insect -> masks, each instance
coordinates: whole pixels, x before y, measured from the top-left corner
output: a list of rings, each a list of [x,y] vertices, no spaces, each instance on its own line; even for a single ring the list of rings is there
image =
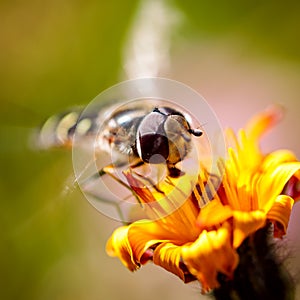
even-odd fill
[[[94,137],[96,141],[95,146],[98,149],[112,154],[116,159],[114,166],[122,166],[129,162],[133,168],[142,164],[158,164],[165,163],[171,177],[176,177],[180,176],[181,172],[175,165],[184,159],[189,153],[191,149],[191,136],[200,137],[204,132],[198,128],[191,128],[186,116],[181,112],[169,106],[157,106],[141,104],[137,105],[127,105],[116,110],[104,121],[99,131],[100,115],[96,113],[83,116],[80,114],[80,110],[72,110],[49,118],[43,126],[39,138],[39,144],[44,148],[54,147],[71,146],[74,134],[77,134],[84,144],[84,139]]]
[[[171,177],[176,177],[180,176],[180,170],[176,168],[176,164],[185,158],[191,150],[191,136],[201,136],[203,132],[199,129],[192,129],[190,125],[183,114],[173,108],[165,106],[148,107],[144,105],[132,108],[122,108],[113,113],[103,127],[103,131],[98,134],[98,146],[104,145],[110,150],[116,152],[117,161],[116,165],[123,165],[129,160],[133,162],[130,167],[138,166],[144,163],[151,164],[158,164],[165,163]]]
[[[43,124],[38,137],[38,143],[41,148],[65,147],[82,148],[87,146],[92,149],[93,155],[88,155],[92,162],[100,161],[95,170],[79,182],[80,177],[89,161],[87,159],[76,175],[76,179],[87,198],[91,197],[103,203],[105,197],[110,204],[114,203],[109,196],[103,197],[99,183],[99,179],[107,175],[124,187],[130,189],[121,171],[119,173],[115,171],[126,169],[137,170],[136,174],[148,183],[159,192],[159,180],[139,172],[144,166],[159,169],[162,165],[167,174],[164,178],[179,178],[186,173],[182,168],[182,163],[191,153],[194,146],[193,139],[201,136],[204,132],[198,127],[192,127],[193,119],[188,113],[170,102],[164,101],[148,101],[138,100],[119,105],[113,105],[95,110],[83,111],[79,108],[72,109],[64,113],[52,116]],[[104,156],[109,158],[103,165],[102,161]],[[93,182],[93,189],[88,188]],[[158,171],[155,176],[160,176]],[[81,154],[77,156],[81,159]]]

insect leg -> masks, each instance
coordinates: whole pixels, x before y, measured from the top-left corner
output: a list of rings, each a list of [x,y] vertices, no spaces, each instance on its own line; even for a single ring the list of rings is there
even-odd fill
[[[88,190],[84,192],[96,200],[101,202],[104,203],[114,206],[119,216],[119,218],[124,225],[128,225],[129,223],[125,221],[125,217],[121,209],[120,208],[119,203],[115,202],[112,202],[108,200],[101,198],[97,195],[91,191],[88,191]]]
[[[138,203],[142,205],[142,204],[139,198],[135,192],[135,191],[130,188],[130,186],[116,176],[114,173],[115,166],[111,164],[109,165],[104,167],[100,170],[92,175],[83,182],[84,187],[85,186],[102,176],[107,175],[114,179],[114,180],[127,189],[131,192],[136,199]]]
[[[153,182],[153,180],[145,176],[142,176],[144,175],[137,173],[139,172],[134,172],[135,175],[139,177],[144,181],[148,182],[157,192],[164,194],[164,192],[160,189],[158,185]],[[131,169],[134,169],[141,166],[145,164],[146,163],[140,160],[136,164],[132,165],[131,164]]]

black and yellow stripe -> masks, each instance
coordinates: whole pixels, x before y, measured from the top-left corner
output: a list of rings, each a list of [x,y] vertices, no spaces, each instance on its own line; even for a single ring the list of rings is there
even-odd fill
[[[82,109],[77,108],[58,114],[54,115],[48,119],[46,121],[41,127],[37,136],[37,144],[38,148],[44,149],[64,147],[68,147],[72,146],[73,139],[75,132],[77,137],[81,137],[84,138],[91,135],[95,133],[97,127],[98,113],[88,115],[81,116]]]

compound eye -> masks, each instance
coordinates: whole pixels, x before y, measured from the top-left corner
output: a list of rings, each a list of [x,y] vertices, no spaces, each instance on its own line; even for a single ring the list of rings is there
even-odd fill
[[[156,110],[158,111],[162,114],[167,115],[175,115],[179,116],[184,117],[182,113],[175,109],[170,107],[164,106],[160,107]]]
[[[140,135],[137,142],[139,150],[139,154],[142,160],[147,163],[155,164],[164,163],[167,159],[169,155],[169,152],[168,139],[164,136],[160,134],[154,133],[152,134],[148,134]]]
[[[163,128],[166,116],[158,112],[154,111],[146,116],[142,121],[137,131],[136,144],[137,153],[141,159],[145,162],[155,164],[165,162],[168,157],[169,153],[168,139],[165,134]]]

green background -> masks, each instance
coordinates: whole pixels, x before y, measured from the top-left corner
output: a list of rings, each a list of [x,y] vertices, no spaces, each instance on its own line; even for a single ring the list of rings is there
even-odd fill
[[[185,285],[176,278],[162,270],[149,265],[133,275],[123,267],[117,259],[108,258],[105,253],[105,243],[112,231],[118,224],[95,211],[77,190],[65,191],[71,182],[72,167],[71,154],[68,150],[36,151],[30,138],[33,131],[49,116],[71,106],[88,103],[99,93],[119,81],[123,66],[122,51],[138,6],[138,1],[54,0],[0,1],[0,168],[1,172],[0,191],[1,232],[0,243],[0,299],[7,299],[166,299],[200,299],[198,286]],[[299,142],[300,48],[300,4],[295,1],[178,1],[169,2],[182,16],[182,25],[174,34],[171,46],[171,69],[164,76],[184,82],[203,94],[216,112],[222,124],[237,128],[243,126],[246,119],[269,104],[278,101],[286,107],[286,117],[281,127],[268,137],[264,145],[267,151],[273,148],[289,148],[300,156]],[[295,271],[299,263],[296,258],[300,248],[299,229],[299,209],[296,205],[292,218],[288,239],[296,253],[293,264]]]

